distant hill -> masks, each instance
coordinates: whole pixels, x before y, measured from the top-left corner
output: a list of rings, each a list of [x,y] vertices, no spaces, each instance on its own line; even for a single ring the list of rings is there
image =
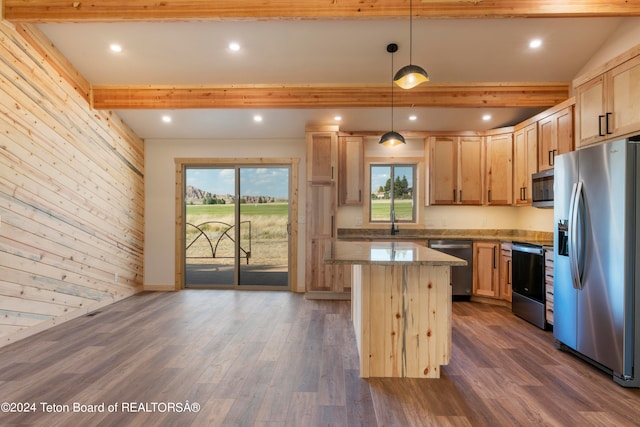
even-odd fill
[[[209,192],[196,188],[192,186],[189,185],[186,187],[185,198],[187,201],[200,200],[200,201],[206,197],[213,197],[213,195]]]
[[[224,200],[224,204],[233,204],[235,201],[235,196],[228,194],[213,194],[210,192],[188,185],[185,192],[185,203],[190,204],[203,204],[203,201],[207,198],[212,198],[220,200]],[[242,203],[273,203],[277,201],[274,197],[268,196],[242,196]]]
[[[202,204],[205,199],[208,198],[221,199],[225,201],[225,203],[233,203],[234,197],[228,194],[223,195],[213,194],[211,192],[205,191],[195,187],[188,185],[185,192],[185,203],[190,204]]]

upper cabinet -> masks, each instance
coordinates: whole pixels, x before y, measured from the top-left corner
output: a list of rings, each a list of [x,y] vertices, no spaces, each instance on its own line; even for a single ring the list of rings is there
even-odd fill
[[[503,134],[489,135],[486,139],[486,200],[488,205],[511,205],[513,194],[512,190],[513,178],[513,132]]]
[[[429,154],[429,199],[431,205],[451,205],[455,204],[476,205],[481,205],[483,201],[483,136],[432,136],[428,138]]]
[[[640,110],[637,105],[640,94],[640,48],[635,48],[604,65],[601,69],[597,70],[600,74],[579,78],[574,81],[576,101],[576,145],[580,147],[640,131]]]
[[[363,137],[351,136],[339,137],[339,201],[340,205],[362,205],[363,201],[364,169],[364,152]]]
[[[330,183],[336,180],[338,157],[338,145],[337,126],[335,131],[331,130],[323,131],[309,131],[306,133],[307,145],[307,181],[318,184],[323,183]]]
[[[514,170],[513,201],[515,206],[526,206],[531,205],[532,178],[532,174],[538,172],[538,122],[534,122],[514,132]]]
[[[573,151],[574,147],[574,138],[573,136],[574,122],[573,106],[568,106],[538,121],[538,145],[539,149],[538,160],[538,170],[541,171],[551,169],[554,167],[556,155]]]

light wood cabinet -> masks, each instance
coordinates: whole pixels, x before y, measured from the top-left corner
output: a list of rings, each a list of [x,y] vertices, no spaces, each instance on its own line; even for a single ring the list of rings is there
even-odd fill
[[[541,171],[554,168],[555,158],[556,155],[573,151],[574,147],[573,128],[574,130],[574,120],[573,107],[569,106],[550,115],[538,121],[538,144],[539,148],[538,161],[538,170]]]
[[[306,136],[307,142],[307,148],[306,152],[307,160],[307,181],[315,183],[333,183],[336,179],[338,151],[338,141],[337,132],[331,131],[318,131],[316,132],[307,132]]]
[[[513,202],[515,206],[527,206],[531,205],[532,201],[531,195],[532,191],[532,174],[538,172],[538,123],[534,122],[521,129],[517,130],[514,134],[514,169]]]
[[[339,265],[325,264],[324,259],[326,247],[336,240],[337,188],[336,182],[338,151],[338,140],[337,127],[324,127],[320,129],[307,130],[307,169],[306,216],[306,248],[305,279],[307,298],[345,299],[350,297],[350,267]]]
[[[511,243],[505,242],[501,244],[500,270],[499,274],[500,280],[500,298],[510,302],[512,301],[512,256]]]
[[[319,184],[307,183],[307,208],[306,212],[307,224],[307,239],[305,273],[306,291],[311,292],[318,291],[336,293],[350,292],[350,270],[343,265],[327,264],[324,261],[326,247],[335,240],[336,230],[336,193],[334,184]]]
[[[492,135],[488,136],[486,140],[486,176],[485,180],[486,184],[486,200],[488,205],[511,205],[513,197],[513,133],[506,133],[508,134]]]
[[[364,146],[362,137],[339,137],[339,199],[340,205],[362,205],[364,193]]]
[[[499,298],[500,294],[500,278],[499,273],[500,262],[499,258],[501,249],[500,242],[494,241],[475,241],[473,245],[473,295],[494,298]]]
[[[429,199],[431,205],[451,205],[455,204],[474,205],[481,205],[483,201],[483,137],[477,136],[431,136],[429,140]]]
[[[640,99],[640,56],[633,56],[627,59],[627,55],[623,55],[617,65],[585,82],[581,82],[575,85],[576,107],[576,145],[580,147],[636,132],[640,129],[640,111],[637,107],[638,99]]]

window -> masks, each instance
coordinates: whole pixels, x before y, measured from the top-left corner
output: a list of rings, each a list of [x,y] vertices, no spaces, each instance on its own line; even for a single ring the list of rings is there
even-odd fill
[[[391,222],[393,218],[397,222],[416,222],[416,204],[414,191],[416,175],[416,164],[371,164],[370,169],[370,202],[369,216],[370,222]]]

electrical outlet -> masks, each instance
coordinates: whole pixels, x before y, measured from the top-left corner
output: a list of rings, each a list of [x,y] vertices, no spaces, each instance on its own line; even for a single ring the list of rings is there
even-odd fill
[[[117,272],[115,273],[114,274],[114,282],[117,283],[118,283],[119,279],[119,276]]]

